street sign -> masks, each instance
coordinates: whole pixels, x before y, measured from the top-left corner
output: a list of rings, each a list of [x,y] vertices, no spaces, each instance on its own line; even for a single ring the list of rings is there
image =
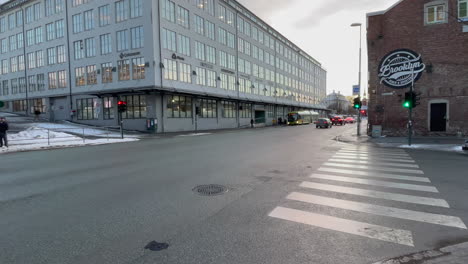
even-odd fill
[[[354,96],[359,95],[360,95],[360,86],[358,85],[353,85],[353,94]]]

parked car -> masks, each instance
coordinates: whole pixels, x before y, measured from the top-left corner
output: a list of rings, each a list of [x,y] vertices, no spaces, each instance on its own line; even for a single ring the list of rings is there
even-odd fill
[[[347,123],[353,124],[357,121],[352,117],[348,117],[346,118],[345,119],[346,124]]]
[[[334,125],[342,125],[342,126],[346,124],[346,123],[343,117],[341,116],[334,116],[335,117],[332,117],[331,121],[333,126]]]
[[[316,121],[316,128],[332,128],[333,125],[331,120],[327,118],[321,118]]]

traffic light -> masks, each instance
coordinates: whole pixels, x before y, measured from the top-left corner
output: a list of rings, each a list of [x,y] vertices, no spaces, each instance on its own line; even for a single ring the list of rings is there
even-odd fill
[[[362,103],[360,97],[358,97],[354,99],[353,107],[356,109],[361,109],[362,105]]]
[[[126,112],[127,110],[127,102],[123,101],[118,101],[118,112],[121,113]]]
[[[406,108],[414,108],[420,104],[420,95],[413,92],[406,92],[405,94],[405,98],[403,103],[403,107]]]

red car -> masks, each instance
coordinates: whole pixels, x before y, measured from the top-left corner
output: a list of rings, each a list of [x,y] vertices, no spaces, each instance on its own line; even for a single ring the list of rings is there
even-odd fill
[[[332,124],[335,125],[342,125],[342,126],[346,124],[345,119],[344,121],[343,117],[339,116],[335,116],[331,118]]]
[[[348,117],[346,118],[345,119],[346,124],[347,123],[353,124],[357,121],[352,117]]]

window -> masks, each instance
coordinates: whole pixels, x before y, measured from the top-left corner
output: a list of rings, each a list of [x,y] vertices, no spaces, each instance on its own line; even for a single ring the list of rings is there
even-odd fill
[[[63,45],[59,46],[57,46],[57,63],[65,63],[67,61],[66,57],[66,53],[65,46]]]
[[[45,0],[44,5],[45,3],[45,16],[47,17],[53,15],[55,12],[55,5],[54,0]]]
[[[84,58],[84,54],[83,40],[78,40],[80,41],[76,41],[73,43],[74,49],[74,56],[75,60],[78,60]]]
[[[57,89],[58,87],[57,73],[55,72],[51,72],[49,73],[48,74],[48,89]]]
[[[17,21],[16,23],[18,27],[23,25],[23,11],[21,10],[16,12],[16,17]]]
[[[9,23],[9,29],[11,30],[15,28],[16,26],[16,15],[14,12],[12,15],[11,13],[8,17]]]
[[[3,80],[3,84],[2,87],[3,91],[3,95],[9,95],[9,84],[8,80]]]
[[[41,19],[42,15],[41,8],[41,4],[39,3],[35,4],[34,5],[34,20],[38,20]]]
[[[8,60],[4,59],[6,60],[2,60],[1,63],[2,70],[2,74],[7,74],[9,71],[9,65]]]
[[[115,111],[113,106],[114,104],[114,98],[112,97],[103,97],[103,116],[105,120],[107,120],[114,119],[115,115]]]
[[[41,67],[44,66],[44,60],[43,51],[41,50],[37,51],[36,52],[36,61],[37,67]]]
[[[179,81],[189,83],[191,83],[191,65],[179,62]]]
[[[234,13],[232,11],[228,10],[227,9],[226,16],[226,23],[232,27],[234,27]]]
[[[440,23],[446,22],[445,21],[446,17],[446,13],[445,6],[444,4],[440,5],[426,6],[426,20],[427,24]]]
[[[217,87],[216,82],[216,72],[214,71],[209,70],[205,71],[207,72],[207,86],[212,87]]]
[[[227,41],[226,37],[227,31],[220,27],[218,29],[218,39],[219,43],[221,43],[223,45],[227,45]]]
[[[101,54],[103,55],[108,54],[112,52],[112,47],[111,36],[110,34],[100,35],[100,42]]]
[[[197,75],[196,76],[196,81],[197,85],[207,86],[206,85],[206,70],[204,68],[196,67],[196,71],[195,71]]]
[[[163,48],[166,49],[176,52],[176,33],[174,32],[163,28],[162,32],[162,36]]]
[[[204,19],[201,17],[197,15],[195,15],[195,32],[201,35],[204,35]]]
[[[128,20],[129,15],[128,4],[128,0],[123,0],[115,2],[115,8],[116,12],[115,13],[116,17],[116,21],[117,23],[120,22],[127,20]]]
[[[18,69],[19,71],[23,71],[25,68],[25,64],[24,55],[19,55],[18,58]]]
[[[145,79],[145,62],[143,57],[139,57],[141,58],[133,58],[132,60],[133,76],[133,80],[136,80]]]
[[[105,5],[98,8],[99,16],[99,25],[102,27],[110,24],[110,9],[109,5]]]
[[[32,52],[27,54],[28,62],[28,69],[32,69],[36,68],[36,55],[35,57],[36,53],[34,52]]]
[[[48,41],[52,40],[56,38],[56,30],[55,32],[56,27],[55,27],[54,23],[48,23],[50,24],[46,24],[46,40]]]
[[[18,79],[14,78],[16,79],[11,79],[11,88],[12,94],[18,94]]]
[[[251,108],[252,110],[252,105],[250,104],[244,103],[240,103],[239,106],[239,117],[242,118],[252,118],[252,113]]]
[[[219,65],[222,67],[226,68],[228,67],[227,60],[227,53],[223,51],[219,51]]]
[[[226,22],[226,7],[222,6],[223,5],[218,5],[218,17],[221,21]]]
[[[76,86],[84,86],[86,83],[85,75],[86,73],[86,68],[84,67],[77,67],[79,68],[75,68],[75,82]]]
[[[47,49],[47,63],[48,65],[52,65],[56,64],[57,60],[57,57],[56,48],[54,47],[52,48]]]
[[[10,57],[10,62],[11,72],[13,73],[18,71],[18,66],[17,57],[12,57],[11,59]]]
[[[0,20],[0,33],[2,33],[6,31],[6,19],[5,17],[1,17]]]
[[[97,70],[96,65],[90,65],[86,67],[87,73],[87,83],[88,85],[92,85],[97,84]]]
[[[161,1],[162,5],[162,17],[171,22],[175,23],[175,3],[169,0],[163,0]]]
[[[112,83],[113,79],[113,68],[112,63],[108,62],[110,63],[103,63],[101,66],[102,83]]]
[[[236,70],[236,65],[235,56],[231,54],[228,54],[228,58],[227,56],[228,62],[228,68],[232,70]]]
[[[210,46],[206,46],[206,61],[209,63],[216,64],[216,50],[215,48]]]
[[[458,3],[458,11],[459,15],[458,15],[460,19],[468,19],[468,0],[459,0]]]
[[[32,4],[31,6],[25,8],[25,23],[28,24],[34,21],[34,12]]]
[[[84,12],[84,30],[87,31],[92,30],[94,27],[94,21],[93,10],[89,10]]]
[[[212,0],[196,0],[196,6],[201,9],[206,11],[207,12],[212,15],[214,15],[214,1]]]
[[[80,120],[91,120],[98,119],[99,107],[99,103],[97,98],[88,98],[86,99],[77,99],[76,103],[77,109],[77,119]]]
[[[167,113],[167,117],[170,118],[192,118],[192,99],[191,97],[179,96],[174,95],[172,96],[168,96],[167,99],[167,107],[166,105]]]
[[[233,34],[229,32],[227,32],[227,46],[233,49],[235,49],[235,38],[234,34]]]
[[[8,41],[5,37],[5,39],[1,39],[1,53],[5,53],[8,52]]]
[[[66,71],[62,70],[63,71],[58,71],[58,88],[66,88],[67,86],[67,76]]]
[[[177,24],[178,24],[188,29],[189,27],[189,11],[186,9],[180,6],[177,6]]]
[[[56,4],[55,2],[55,13],[59,13],[63,11],[64,9],[65,11],[65,0],[55,0]]]
[[[177,37],[177,52],[187,56],[190,56],[190,39],[184,35],[178,34]]]
[[[17,40],[16,36],[11,36],[9,37],[10,43],[10,51],[13,51],[17,49]],[[32,40],[33,38],[32,42],[34,40],[34,36],[32,33]]]
[[[130,17],[132,18],[141,17],[143,14],[143,10],[142,1],[144,0],[130,0]]]
[[[212,23],[208,21],[206,21],[205,24],[205,35],[210,39],[215,40],[215,25]]]
[[[73,33],[78,33],[84,31],[83,18],[82,14],[81,13],[79,14],[73,15],[72,18],[73,29]]]
[[[129,95],[127,96],[122,96],[121,95],[120,100],[127,102],[127,111],[121,114],[124,119],[138,119],[145,118],[147,117],[147,113],[146,96],[144,95]]]
[[[201,43],[197,41],[195,41],[195,57],[200,60],[205,61],[205,44]]]
[[[124,59],[126,60],[119,60],[118,63],[118,80],[121,81],[130,80],[130,60],[128,59]]]
[[[235,102],[223,101],[221,102],[223,107],[222,112],[222,117],[225,118],[237,118],[237,113],[236,104]]]
[[[89,39],[85,39],[86,55],[87,58],[92,57],[94,57],[96,54],[95,39],[93,38],[87,38]]]
[[[36,75],[31,75],[33,76],[28,76],[28,87],[29,85],[28,90],[30,92],[35,92],[36,90]]]
[[[55,22],[56,30],[56,36],[57,38],[61,38],[64,37],[64,20],[59,20]]]
[[[201,115],[202,118],[217,118],[217,104],[216,100],[205,99],[201,99],[200,101]]]
[[[115,34],[117,34],[117,51],[121,51],[128,50],[129,43],[128,42],[128,30],[121,30],[123,31],[119,31]]]
[[[144,44],[144,40],[143,27],[141,26],[133,28],[130,29],[131,35],[131,47],[132,49],[143,48]]]
[[[33,29],[26,31],[27,42],[27,46],[31,46],[35,44],[35,34],[34,29]],[[10,39],[10,50],[12,50],[16,49],[16,37],[15,40],[15,45],[13,48],[11,42],[11,37]]]
[[[164,78],[167,80],[177,80],[178,75],[177,72],[177,62],[173,60],[168,59],[164,59]]]

